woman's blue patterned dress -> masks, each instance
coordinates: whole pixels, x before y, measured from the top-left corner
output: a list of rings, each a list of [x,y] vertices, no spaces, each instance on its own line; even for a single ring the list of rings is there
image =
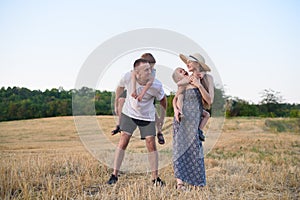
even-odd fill
[[[174,130],[173,139],[173,162],[175,177],[180,179],[183,181],[195,186],[206,186],[206,180],[204,160],[203,149],[202,143],[198,136],[198,129],[201,118],[202,110],[203,109],[202,102],[202,96],[197,88],[185,90],[184,94],[183,107],[183,112],[184,116],[181,121],[182,122],[177,122],[174,117],[173,130]]]

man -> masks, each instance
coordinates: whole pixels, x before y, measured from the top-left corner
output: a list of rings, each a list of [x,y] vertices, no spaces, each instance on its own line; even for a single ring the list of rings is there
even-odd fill
[[[139,101],[130,95],[127,96],[122,110],[120,126],[121,132],[120,140],[115,152],[114,167],[113,173],[107,183],[110,184],[115,184],[118,180],[118,173],[124,157],[126,148],[135,129],[138,127],[141,135],[141,139],[145,139],[150,165],[152,172],[152,182],[156,185],[164,185],[164,183],[158,176],[158,155],[155,140],[155,108],[153,103],[154,99],[157,99],[164,110],[161,114],[160,118],[158,119],[160,124],[163,124],[165,115],[166,105],[166,99],[164,91],[162,87],[162,83],[156,79],[143,97],[142,101]],[[134,68],[136,75],[136,90],[140,93],[151,77],[151,67],[148,61],[142,58],[136,60],[134,63]],[[132,94],[131,79],[131,72],[128,72],[120,81],[116,91],[115,101],[118,101],[118,98],[126,88],[128,94]],[[114,103],[117,107],[117,102]]]
[[[113,136],[114,135],[118,133],[121,132],[120,127],[121,114],[125,99],[127,95],[127,91],[125,89],[119,96],[119,98],[115,100],[115,113],[117,114],[118,118],[118,122],[115,129],[111,132]],[[142,58],[148,61],[152,70],[152,74],[153,78],[151,83],[151,85],[155,77],[156,69],[154,69],[154,67],[156,63],[156,61],[154,57],[151,53],[145,53],[141,55],[141,59]],[[165,144],[164,135],[163,137],[162,128],[159,118],[156,114],[156,119],[157,135],[158,143],[162,145]],[[134,85],[136,85],[137,84],[133,84],[136,82],[135,73],[131,73],[131,78],[133,89],[134,94],[131,94],[133,98],[138,99],[139,101],[142,100],[138,98],[137,92]],[[139,95],[141,99],[143,95],[144,95],[146,90],[148,90],[147,84],[140,93]]]

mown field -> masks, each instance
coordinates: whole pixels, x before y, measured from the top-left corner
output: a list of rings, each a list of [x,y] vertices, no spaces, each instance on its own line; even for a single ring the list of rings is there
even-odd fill
[[[121,173],[117,184],[112,186],[105,184],[110,175],[112,170],[93,157],[85,148],[81,142],[76,130],[73,117],[56,117],[39,119],[4,122],[0,122],[0,199],[132,199],[162,199],[166,200],[179,199],[300,199],[300,121],[296,119],[235,118],[226,119],[220,136],[215,146],[205,157],[207,177],[207,185],[204,189],[188,186],[186,191],[176,191],[176,183],[173,173],[172,164],[160,169],[160,177],[167,182],[164,188],[151,186],[151,173]],[[119,136],[110,136],[109,132],[115,126],[113,117],[107,116],[100,116],[96,119],[104,124],[103,130],[107,133],[113,143],[117,142]],[[171,142],[171,126],[172,120],[168,119],[165,128],[167,143]],[[142,145],[140,140],[132,140],[132,148]]]

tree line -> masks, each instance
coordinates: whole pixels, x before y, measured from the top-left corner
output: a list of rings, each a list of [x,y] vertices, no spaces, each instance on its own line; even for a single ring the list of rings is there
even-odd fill
[[[283,98],[280,93],[275,91],[271,89],[264,89],[261,96],[261,101],[257,104],[250,103],[244,100],[238,98],[228,97],[226,99],[226,117],[246,116],[263,117],[283,117],[300,118],[300,104],[291,104],[283,102]]]
[[[36,118],[62,116],[81,115],[112,115],[114,110],[113,106],[114,92],[106,91],[100,91],[85,87],[79,89],[65,90],[61,87],[43,91],[39,90],[30,90],[26,88],[14,87],[2,87],[0,90],[0,121],[4,121]],[[291,104],[278,102],[278,96],[269,90],[265,90],[265,95],[260,104],[252,104],[246,101],[236,98],[225,96],[223,90],[215,88],[215,100],[210,111],[212,116],[223,116],[225,112],[226,117],[246,116],[263,117],[300,117],[300,104]],[[168,105],[167,110],[167,116],[173,116],[172,100],[174,96],[174,92],[167,96]],[[155,105],[159,105],[158,101]]]

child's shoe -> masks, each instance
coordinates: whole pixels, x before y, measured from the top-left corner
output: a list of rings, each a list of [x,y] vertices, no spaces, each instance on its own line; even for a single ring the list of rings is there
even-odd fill
[[[198,132],[199,138],[201,141],[205,141],[205,137],[202,130],[200,129],[198,129]]]

